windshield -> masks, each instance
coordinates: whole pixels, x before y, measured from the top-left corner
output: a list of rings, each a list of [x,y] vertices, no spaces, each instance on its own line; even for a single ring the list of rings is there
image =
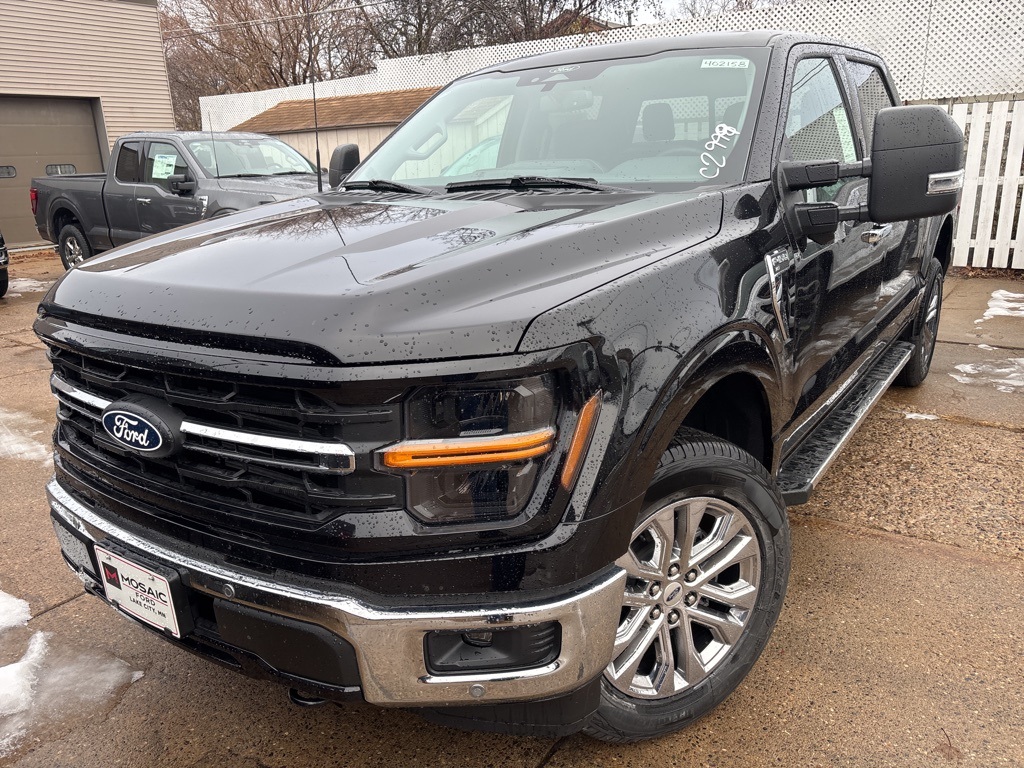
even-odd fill
[[[742,181],[767,58],[767,49],[714,49],[672,52],[641,58],[589,62],[506,73],[490,73],[457,81],[434,98],[386,140],[345,183],[384,179],[424,187],[442,187],[453,182],[537,176],[593,180],[611,185],[644,187],[724,185]]]
[[[313,165],[294,149],[280,140],[271,138],[229,138],[213,137],[209,139],[196,140],[187,142],[188,149],[209,176],[214,178],[253,177],[316,173]]]

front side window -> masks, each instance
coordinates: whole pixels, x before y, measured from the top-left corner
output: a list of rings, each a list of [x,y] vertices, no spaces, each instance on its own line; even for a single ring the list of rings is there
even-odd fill
[[[143,179],[145,183],[150,183],[170,191],[170,177],[177,175],[187,175],[188,167],[180,152],[173,145],[160,142],[154,142],[149,145],[146,155],[145,171]]]
[[[800,162],[831,160],[848,163],[854,162],[857,158],[850,118],[842,97],[842,93],[829,59],[808,58],[800,61],[796,67],[791,90],[785,133],[790,159]],[[809,200],[818,202],[835,200],[844,182],[840,182],[830,187],[807,190]]]
[[[877,113],[884,108],[896,106],[886,85],[884,77],[878,67],[861,62],[849,61],[849,68],[854,87],[857,92],[864,123],[863,128],[867,151],[870,151],[873,138],[874,123]]]
[[[614,185],[645,188],[714,186],[738,183],[743,179],[769,51],[765,49],[707,49],[617,60],[585,62],[468,77],[446,88],[390,136],[346,181],[392,180],[438,189],[452,182],[535,176],[590,179]]]
[[[137,183],[139,178],[141,143],[137,142],[126,142],[120,147],[115,166],[115,177],[117,181],[124,183]]]

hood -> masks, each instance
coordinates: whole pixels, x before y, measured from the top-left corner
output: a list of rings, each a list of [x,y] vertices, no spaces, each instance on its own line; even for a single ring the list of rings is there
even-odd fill
[[[48,295],[47,302],[77,312],[168,327],[302,342],[323,348],[345,364],[397,362],[513,353],[532,319],[572,298],[715,235],[721,226],[721,194],[543,193],[535,194],[480,193],[431,197],[337,193],[267,205],[158,235],[100,256],[67,273]]]
[[[283,198],[292,197],[317,191],[317,178],[315,174],[301,174],[292,176],[271,176],[260,178],[219,178],[214,181],[225,191],[271,195]],[[324,177],[324,188],[328,186],[325,172]]]

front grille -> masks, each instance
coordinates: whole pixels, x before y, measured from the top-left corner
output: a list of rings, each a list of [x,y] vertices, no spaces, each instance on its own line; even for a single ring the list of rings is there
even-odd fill
[[[346,513],[402,508],[404,504],[402,479],[375,471],[367,458],[375,449],[401,438],[400,407],[396,405],[348,405],[339,403],[340,391],[293,388],[213,379],[205,375],[190,376],[121,365],[55,347],[49,352],[54,367],[53,390],[58,399],[57,451],[63,467],[105,490],[138,487],[137,499],[166,498],[163,510],[209,523],[221,519],[233,532],[257,534],[277,528],[322,531]],[[168,402],[184,415],[184,448],[168,458],[154,458],[121,448],[107,435],[99,419],[106,404],[133,394],[145,394]]]

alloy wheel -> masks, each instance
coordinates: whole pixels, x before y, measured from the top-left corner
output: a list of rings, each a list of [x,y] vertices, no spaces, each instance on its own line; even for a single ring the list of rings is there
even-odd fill
[[[612,660],[604,674],[616,689],[632,697],[655,699],[669,698],[700,683],[725,659],[741,639],[757,600],[761,574],[760,548],[754,529],[740,507],[710,496],[680,499],[654,512],[634,531],[628,551],[618,562],[628,574]]]

